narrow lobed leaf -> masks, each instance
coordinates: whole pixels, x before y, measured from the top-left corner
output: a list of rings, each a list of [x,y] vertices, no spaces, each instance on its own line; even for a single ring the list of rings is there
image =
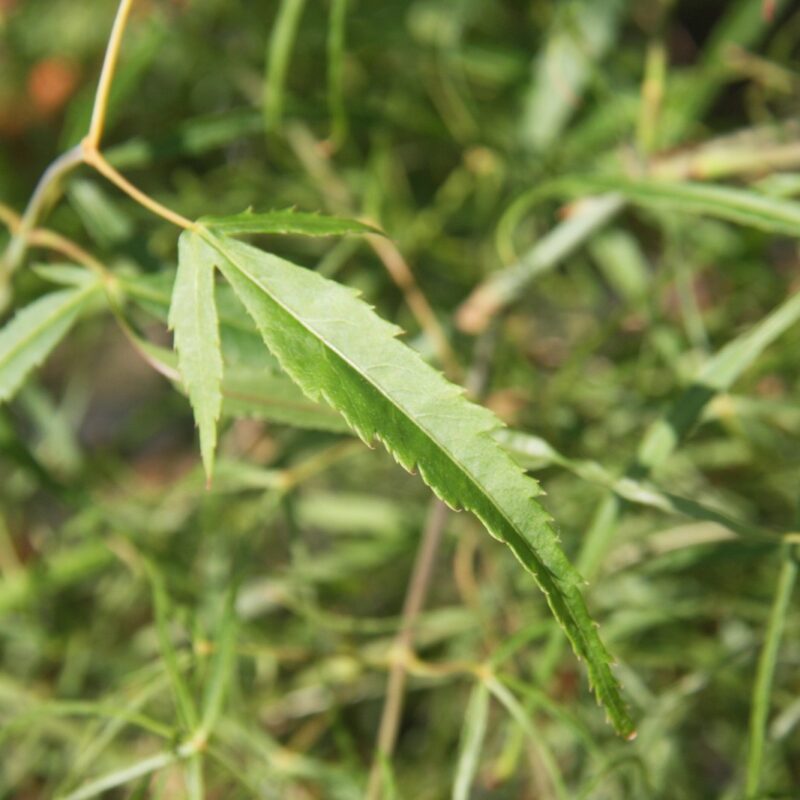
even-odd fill
[[[219,217],[211,216],[202,218],[200,222],[215,231],[231,236],[245,234],[290,234],[315,237],[326,236],[336,236],[350,234],[381,234],[379,230],[371,226],[353,219],[297,211],[291,208],[258,213],[248,210],[239,214]]]
[[[201,452],[204,468],[209,482],[212,475],[217,436],[217,426],[222,406],[222,393],[221,389],[223,368],[219,332],[219,326],[214,293],[214,263],[197,257],[198,240],[181,237],[178,266],[169,314],[169,328],[174,331],[174,343],[178,356],[178,369],[192,406],[200,435]]]
[[[0,402],[9,401],[23,384],[30,372],[41,364],[68,332],[81,312],[85,309],[91,298],[100,288],[99,283],[87,281],[75,288],[71,288],[45,295],[17,313],[0,333]]]
[[[490,433],[500,424],[491,412],[467,401],[459,388],[451,384],[396,338],[399,330],[381,319],[351,290],[249,245],[202,230],[181,234],[188,251],[205,266],[215,262],[254,319],[266,343],[286,371],[312,400],[324,399],[338,410],[366,443],[380,439],[398,462],[409,471],[418,470],[424,481],[452,508],[469,510],[477,516],[494,537],[506,543],[542,589],[553,612],[579,657],[586,660],[592,685],[617,731],[629,737],[634,731],[605,650],[581,594],[582,581],[562,551],[547,512],[535,499],[541,490],[493,440]]]

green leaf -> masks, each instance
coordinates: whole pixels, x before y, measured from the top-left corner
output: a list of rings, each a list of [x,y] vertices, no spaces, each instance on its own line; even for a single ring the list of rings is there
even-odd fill
[[[106,193],[106,191],[93,181],[87,179],[71,180],[66,192],[82,223],[94,241],[101,247],[108,248],[121,244],[134,235],[134,228],[131,220]]]
[[[423,479],[447,505],[472,511],[494,537],[506,543],[537,582],[579,657],[587,661],[590,681],[619,733],[629,737],[634,730],[609,665],[609,659],[581,595],[582,580],[562,552],[548,514],[535,498],[541,493],[537,483],[526,476],[493,440],[490,433],[500,424],[491,412],[467,401],[460,390],[423,362],[419,356],[395,338],[399,330],[376,316],[352,291],[321,276],[235,240],[202,231],[181,234],[192,243],[192,252],[207,262],[216,262],[258,325],[266,343],[286,371],[312,400],[324,399],[339,411],[367,444],[378,438],[406,470],[418,470]]]
[[[221,386],[223,369],[217,312],[214,294],[214,262],[201,259],[197,254],[198,239],[181,237],[179,248],[179,261],[169,314],[169,326],[174,332],[174,343],[178,356],[178,368],[183,383],[188,393],[200,434],[201,454],[207,478],[211,480],[217,437],[217,426],[222,406]]]
[[[0,403],[11,399],[24,382],[30,372],[42,363],[67,333],[94,293],[99,290],[99,283],[86,283],[78,287],[56,292],[43,296],[19,312],[0,332]]]
[[[239,214],[219,217],[211,216],[202,218],[200,222],[209,228],[228,235],[253,234],[292,234],[315,237],[354,234],[379,234],[380,230],[355,220],[351,219],[297,211],[291,208],[257,213],[249,209]]]
[[[104,794],[113,789],[158,771],[186,757],[188,746],[184,745],[177,749],[164,750],[136,762],[130,766],[120,768],[87,783],[78,789],[66,795],[62,795],[62,800],[87,800]]]
[[[225,365],[250,364],[263,369],[265,362],[273,361],[275,368],[273,372],[278,370],[278,364],[264,351],[263,342],[251,319],[241,313],[241,303],[228,285],[216,285],[215,298],[224,360]],[[149,275],[121,276],[120,284],[124,292],[149,314],[166,324],[168,317],[172,291],[175,281],[174,271]]]
[[[759,797],[764,765],[764,748],[766,737],[766,728],[773,691],[773,682],[777,665],[781,641],[792,606],[792,597],[798,574],[798,563],[794,545],[787,543],[781,548],[782,564],[777,580],[773,603],[754,682],[751,706],[746,781],[747,797]]]
[[[160,134],[152,140],[137,136],[105,151],[106,158],[116,168],[124,170],[155,164],[168,158],[198,156],[242,138],[263,132],[263,115],[258,111],[243,107],[243,109],[228,109],[223,112],[191,118]]]

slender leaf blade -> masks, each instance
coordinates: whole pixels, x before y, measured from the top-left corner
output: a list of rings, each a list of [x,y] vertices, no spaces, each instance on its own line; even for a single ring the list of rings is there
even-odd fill
[[[23,384],[30,372],[40,365],[69,331],[79,315],[86,307],[91,297],[100,286],[92,281],[76,288],[66,289],[45,295],[17,313],[0,333],[0,403],[10,400]]]
[[[638,205],[690,214],[705,215],[771,233],[797,237],[800,233],[800,202],[783,199],[777,199],[749,189],[721,185],[687,181],[631,180],[619,177],[595,177],[591,176],[565,180],[555,183],[570,192],[612,191],[621,195],[629,201]]]
[[[239,214],[226,216],[208,216],[199,221],[212,230],[228,235],[253,234],[290,234],[314,237],[354,234],[370,234],[381,233],[378,229],[353,219],[298,211],[292,208],[260,212],[254,212],[249,209]]]
[[[469,403],[457,389],[396,338],[398,329],[382,320],[349,289],[243,243],[205,231],[196,251],[206,250],[206,260],[218,260],[218,266],[256,322],[267,345],[286,371],[312,400],[324,399],[340,412],[364,441],[380,440],[406,470],[417,470],[436,495],[453,508],[464,508],[475,514],[494,537],[506,543],[536,580],[578,656],[586,660],[592,685],[620,734],[631,736],[634,727],[625,707],[605,649],[581,595],[582,580],[564,555],[545,509],[535,499],[541,491],[490,437],[499,422],[487,409]],[[200,234],[188,231],[181,236],[199,241]]]
[[[211,478],[217,438],[217,425],[222,409],[222,379],[223,369],[218,318],[214,293],[214,263],[205,260],[197,254],[197,239],[181,237],[178,266],[169,314],[169,328],[174,331],[174,345],[178,355],[178,367],[182,381],[188,393],[199,430],[202,460],[207,477]]]

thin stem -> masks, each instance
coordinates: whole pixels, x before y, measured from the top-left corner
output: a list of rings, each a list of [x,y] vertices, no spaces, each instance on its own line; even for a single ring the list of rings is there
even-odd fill
[[[88,139],[84,141],[84,152],[83,156],[85,163],[91,166],[111,182],[141,205],[157,215],[177,226],[189,230],[194,230],[196,226],[192,221],[173,211],[151,198],[132,184],[108,162],[100,152],[92,147]]]
[[[88,153],[97,151],[102,134],[107,111],[109,95],[125,27],[134,0],[121,0],[108,43],[94,104],[90,128],[84,144],[71,148],[50,164],[41,177],[29,201],[20,223],[5,252],[0,275],[0,298],[11,275],[19,265],[24,257],[29,239],[28,235],[36,226],[48,202],[53,199],[53,194],[63,176],[87,159]]]
[[[46,229],[39,228],[29,231],[25,238],[26,245],[48,249],[66,256],[76,262],[85,266],[107,281],[113,277],[103,264],[89,253],[71,240],[53,231]],[[0,203],[0,223],[4,224],[14,236],[18,235],[22,224],[22,218],[6,205]]]
[[[21,218],[15,210],[1,202],[0,205],[0,220],[9,230],[13,234],[16,232],[21,222]]]
[[[782,548],[782,563],[764,643],[759,659],[753,691],[749,730],[749,746],[746,779],[746,798],[758,797],[762,775],[766,725],[769,712],[771,694],[778,653],[792,594],[798,573],[798,564],[795,558],[793,545],[785,544]]]
[[[347,134],[347,117],[344,96],[344,63],[346,23],[348,0],[332,0],[330,11],[327,45],[328,51],[328,105],[331,118],[331,130],[329,138],[332,148],[336,149],[343,144]]]
[[[425,333],[431,340],[448,378],[457,382],[461,377],[461,371],[448,339],[436,315],[418,284],[410,267],[398,248],[390,239],[376,235],[369,235],[365,237],[371,247],[383,264],[392,279],[402,292],[409,308]]]
[[[288,492],[307,479],[323,471],[343,459],[357,452],[364,452],[360,441],[343,441],[321,451],[304,461],[283,471],[281,475],[281,486],[284,491]]]
[[[300,19],[306,0],[282,0],[268,45],[267,65],[264,88],[264,115],[266,131],[271,131],[279,127],[282,116],[286,74]]]
[[[107,281],[113,277],[103,264],[82,248],[70,240],[53,231],[45,229],[34,229],[27,237],[28,243],[33,246],[48,249],[66,256],[72,260],[85,266]]]
[[[90,127],[86,139],[90,149],[96,150],[99,146],[104,128],[107,113],[110,91],[118,59],[124,32],[130,11],[134,0],[121,0],[113,25],[106,51],[94,103]]]
[[[386,694],[379,730],[376,751],[370,774],[366,800],[379,800],[382,794],[382,764],[384,759],[390,758],[394,748],[401,719],[407,674],[408,656],[413,647],[414,627],[426,600],[433,568],[449,510],[440,500],[433,500],[431,505],[421,542],[418,551],[403,607],[401,628],[392,646],[394,656],[391,663]]]
[[[62,178],[83,161],[83,150],[79,145],[65,152],[50,164],[41,177],[30,199],[4,255],[1,280],[5,282],[16,269],[24,257],[28,235],[36,226],[48,202],[53,199],[53,192]]]

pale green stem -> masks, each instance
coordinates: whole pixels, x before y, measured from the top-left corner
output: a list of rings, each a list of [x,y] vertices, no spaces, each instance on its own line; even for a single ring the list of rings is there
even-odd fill
[[[344,73],[345,30],[348,0],[334,0],[331,4],[327,46],[328,50],[328,104],[331,117],[331,126],[330,141],[335,148],[339,146],[345,141],[347,130],[347,119],[344,98]]]
[[[746,798],[754,798],[758,797],[762,776],[766,726],[770,707],[770,700],[780,644],[798,572],[798,568],[793,545],[785,544],[782,549],[782,562],[764,643],[760,656],[754,681],[749,730],[749,744],[746,779]]]
[[[299,22],[306,0],[282,0],[270,39],[265,80],[264,115],[266,130],[271,131],[279,127],[282,117],[284,92],[287,69]]]
[[[0,290],[4,288],[10,277],[19,265],[26,251],[28,234],[36,227],[49,201],[51,201],[61,179],[83,161],[83,150],[79,145],[65,152],[50,164],[41,177],[31,197],[17,229],[12,237],[4,255],[0,280]]]
[[[106,50],[93,108],[89,131],[86,138],[90,149],[98,149],[105,124],[111,87],[119,56],[124,32],[129,14],[134,0],[121,0],[112,28]]]
[[[108,162],[100,152],[92,147],[90,142],[87,138],[84,142],[83,158],[86,163],[94,168],[108,180],[153,214],[161,217],[178,227],[189,230],[195,229],[195,224],[190,220],[159,203],[137,188],[112,166]]]

